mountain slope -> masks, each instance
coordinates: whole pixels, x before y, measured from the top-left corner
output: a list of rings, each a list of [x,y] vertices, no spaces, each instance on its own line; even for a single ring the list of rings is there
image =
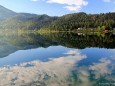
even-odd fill
[[[0,20],[6,19],[10,17],[12,17],[16,15],[16,13],[0,5]]]
[[[0,28],[5,29],[26,29],[33,30],[43,28],[41,27],[46,26],[50,24],[52,24],[50,23],[57,19],[57,17],[51,17],[47,15],[40,15],[32,14],[24,13],[20,13],[15,16],[11,18],[5,20],[1,22],[0,27]]]
[[[0,6],[0,29],[32,29],[30,30],[40,29],[41,27],[49,25],[49,24],[58,18],[59,17],[51,17],[47,15],[41,15],[26,13],[17,13],[10,10],[2,6]]]
[[[49,30],[59,30],[57,31],[61,30],[64,31],[75,30],[79,28],[86,28],[84,29],[89,28],[96,28],[100,27],[111,28],[115,28],[115,13],[96,14],[87,14],[83,12],[79,12],[81,13],[77,13],[65,15],[59,18],[46,28],[44,29]]]

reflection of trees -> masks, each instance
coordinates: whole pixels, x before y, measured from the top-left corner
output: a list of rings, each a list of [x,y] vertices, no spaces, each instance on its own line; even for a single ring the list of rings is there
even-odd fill
[[[5,36],[1,39],[4,39],[4,41],[18,48],[25,49],[33,48],[42,47],[48,47],[52,44],[55,44],[55,42],[54,42],[51,40],[50,40],[43,36],[39,34],[31,33],[23,33],[21,34],[10,34],[6,36]]]
[[[102,35],[83,35],[85,34],[80,35],[73,33],[59,33],[45,34],[41,34],[43,35],[36,33],[26,33],[18,34],[15,33],[11,34],[0,34],[0,53],[1,53],[0,57],[4,57],[18,50],[22,50],[34,48],[43,47],[48,47],[54,45],[61,45],[66,47],[77,48],[84,49],[82,48],[91,47],[108,48],[115,48],[115,36],[110,34]]]
[[[18,50],[22,50],[34,48],[43,47],[48,47],[54,44],[57,45],[56,43],[51,40],[48,39],[43,36],[42,36],[38,34],[31,33],[27,33],[19,34],[14,33],[12,34],[0,34],[0,58],[3,57],[4,57]]]
[[[80,35],[73,33],[59,33],[55,34],[57,33],[53,33],[51,34],[47,34],[48,37],[54,41],[58,42],[58,44],[69,47],[75,48],[79,48],[82,49],[80,48],[92,47],[107,48],[114,48],[115,47],[114,43],[115,45],[115,36],[110,34],[106,34],[102,35],[103,34],[99,35],[86,35],[84,34]]]
[[[32,48],[43,47],[47,47],[53,45],[60,45],[68,47],[76,48],[80,48],[81,50],[81,48],[92,47],[107,48],[113,48],[115,47],[114,43],[115,45],[115,36],[111,34],[104,34],[92,35],[92,34],[90,35],[73,33],[53,33],[45,34],[29,33],[24,33],[26,34],[22,33],[24,34],[16,34],[4,36],[4,38],[2,35],[2,39],[4,39],[7,43],[11,43],[10,44],[19,48],[26,49]]]

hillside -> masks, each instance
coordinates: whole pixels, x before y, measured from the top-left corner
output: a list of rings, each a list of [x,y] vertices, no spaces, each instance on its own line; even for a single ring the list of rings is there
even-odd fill
[[[15,16],[11,18],[7,19],[2,22],[1,21],[0,28],[4,29],[8,29],[6,28],[11,29],[27,29],[32,30],[39,29],[44,26],[48,25],[52,22],[58,18],[56,17],[51,17],[47,15],[40,15],[30,14],[24,13],[20,13]]]
[[[115,27],[115,13],[107,13],[103,14],[105,13],[99,14],[87,14],[83,12],[79,12],[81,13],[77,13],[65,15],[61,17],[55,21],[46,28],[44,29],[53,30],[59,30],[57,31],[61,30],[64,31],[71,30],[75,30],[79,28],[86,28],[84,29],[89,28],[97,28],[101,27],[100,28],[102,27],[109,28],[111,29]]]
[[[0,6],[0,19],[2,19],[0,22],[0,29],[29,29],[34,30],[35,29],[39,29],[44,26],[48,26],[52,22],[58,18],[59,17],[51,17],[47,15],[41,15],[26,13],[16,13],[2,6]]]
[[[6,19],[12,17],[16,15],[16,13],[0,5],[0,20]]]

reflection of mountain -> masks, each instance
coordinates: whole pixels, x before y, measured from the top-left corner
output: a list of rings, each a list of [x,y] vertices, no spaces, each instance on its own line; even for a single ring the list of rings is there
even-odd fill
[[[34,48],[43,47],[47,47],[52,45],[54,44],[58,45],[56,43],[51,40],[48,39],[43,36],[42,36],[38,34],[33,34],[29,33],[25,34],[18,34],[14,33],[16,34],[0,34],[0,57],[4,57],[18,50],[22,50]]]
[[[72,34],[68,33],[59,33],[55,34],[51,33],[53,34],[42,35],[35,33],[15,34],[17,33],[12,34],[8,34],[8,32],[6,35],[0,34],[0,57],[4,57],[18,50],[22,50],[34,48],[43,47],[48,47],[54,45],[61,45],[67,47],[82,49],[88,47],[93,47],[110,48],[115,48],[115,36],[110,34],[108,35],[103,36],[91,35],[81,35],[70,33]]]
[[[63,46],[74,48],[77,48],[82,49],[88,47],[92,47],[107,48],[115,48],[115,44],[114,46],[115,42],[115,35],[109,34],[105,34],[97,36],[99,35],[92,35],[94,34],[88,35],[84,34],[70,33],[53,33],[51,34],[43,34],[48,37],[50,38],[48,39],[51,39],[59,44]]]

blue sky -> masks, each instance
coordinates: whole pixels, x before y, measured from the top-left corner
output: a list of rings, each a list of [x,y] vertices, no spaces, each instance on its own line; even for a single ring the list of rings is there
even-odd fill
[[[84,12],[93,14],[98,13],[114,12],[115,12],[115,0],[0,0],[0,5],[1,5],[12,10],[16,12],[24,12],[29,13],[42,14],[46,14],[52,16],[61,16],[66,14],[80,12]]]

